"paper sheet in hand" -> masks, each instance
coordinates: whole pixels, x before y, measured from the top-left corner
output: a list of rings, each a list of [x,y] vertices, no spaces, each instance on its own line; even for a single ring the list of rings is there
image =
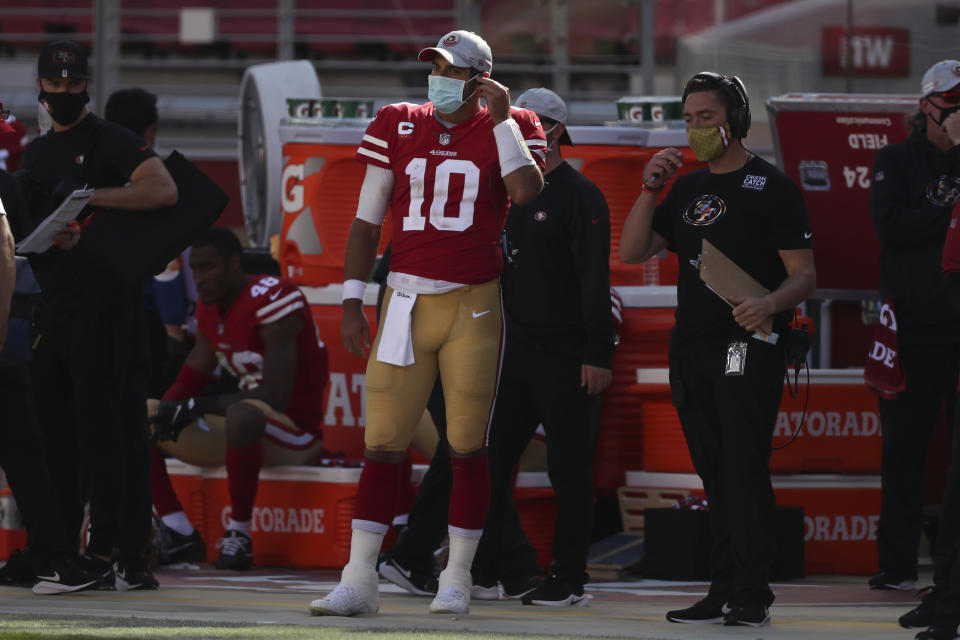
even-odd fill
[[[22,254],[31,253],[43,253],[53,246],[53,236],[60,232],[65,224],[76,219],[94,193],[94,189],[74,190],[61,204],[61,205],[36,227],[34,231],[16,245],[16,251]]]
[[[706,239],[703,238],[701,247],[700,268],[699,272],[701,280],[715,293],[730,305],[729,298],[734,297],[760,297],[769,293],[767,289],[741,268]],[[756,331],[754,337],[773,343],[777,342],[778,335],[772,332],[772,317],[764,326]]]

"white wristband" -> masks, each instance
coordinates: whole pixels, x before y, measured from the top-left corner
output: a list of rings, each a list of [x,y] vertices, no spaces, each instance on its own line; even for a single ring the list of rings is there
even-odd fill
[[[342,301],[349,299],[358,299],[363,300],[367,284],[367,283],[357,279],[350,279],[343,282]]]
[[[513,118],[509,118],[494,126],[493,131],[497,146],[502,177],[507,175],[518,169],[527,166],[535,166],[536,163],[522,137],[519,126]]]

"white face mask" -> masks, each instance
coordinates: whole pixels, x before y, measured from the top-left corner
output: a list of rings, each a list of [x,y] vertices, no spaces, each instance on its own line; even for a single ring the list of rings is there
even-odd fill
[[[479,74],[465,81],[444,76],[432,75],[428,76],[428,98],[440,113],[453,113],[472,97],[475,91],[464,99],[462,95],[466,83],[479,76]]]
[[[545,138],[549,139],[549,134],[555,129],[559,126],[559,123],[555,123],[549,130],[544,131]],[[554,146],[558,142],[559,138],[548,145],[545,149],[545,153],[551,151]]]

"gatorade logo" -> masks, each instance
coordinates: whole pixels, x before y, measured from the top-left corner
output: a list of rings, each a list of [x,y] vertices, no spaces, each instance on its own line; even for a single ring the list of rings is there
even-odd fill
[[[876,539],[879,515],[838,515],[832,516],[818,515],[818,516],[804,516],[805,532],[805,541],[875,541]]]

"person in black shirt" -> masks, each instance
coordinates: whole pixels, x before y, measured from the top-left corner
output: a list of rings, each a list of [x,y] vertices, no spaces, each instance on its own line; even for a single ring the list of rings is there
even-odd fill
[[[29,214],[18,184],[13,176],[0,169],[0,305],[0,407],[4,413],[0,425],[0,464],[12,489],[28,535],[27,549],[14,551],[0,572],[0,583],[32,587],[36,594],[57,594],[88,589],[96,583],[97,576],[84,570],[76,561],[76,537],[68,535],[61,522],[58,510],[50,508],[55,501],[55,494],[44,457],[42,442],[37,429],[28,360],[30,348],[29,325],[31,296],[24,292],[32,280],[26,260],[20,257],[14,263],[14,240],[25,236],[30,225]],[[10,331],[7,332],[8,310],[10,314]],[[0,131],[5,124],[0,119]]]
[[[770,623],[769,607],[775,597],[768,585],[774,550],[774,499],[769,468],[771,441],[785,378],[787,324],[794,308],[816,289],[811,233],[801,192],[782,171],[748,151],[741,142],[751,123],[746,89],[739,79],[705,71],[690,78],[682,95],[690,149],[709,167],[680,176],[658,206],[657,193],[683,163],[683,155],[673,147],[657,152],[644,169],[642,191],[624,224],[619,251],[623,262],[640,263],[666,247],[677,253],[680,266],[677,289],[678,301],[669,354],[671,391],[695,469],[704,484],[713,539],[711,587],[706,598],[686,609],[668,612],[668,621],[760,626]],[[700,280],[701,240],[708,240],[771,292],[760,297],[721,299]],[[753,337],[771,321],[777,343]]]
[[[90,497],[91,535],[84,561],[101,575],[103,586],[125,589],[154,588],[158,585],[145,563],[144,552],[151,530],[148,435],[145,411],[145,363],[139,290],[85,245],[79,228],[100,209],[149,210],[176,204],[178,194],[175,182],[147,144],[125,128],[102,120],[86,110],[88,75],[86,51],[75,42],[57,41],[43,46],[38,59],[39,100],[53,118],[53,130],[29,143],[18,175],[35,225],[48,215],[71,190],[87,184],[95,190],[77,225],[65,227],[56,247],[29,257],[43,294],[33,365],[40,417],[50,467],[60,494],[60,505],[67,530],[79,531],[84,499]],[[116,240],[137,243],[142,239],[132,238]],[[110,562],[116,548],[116,564]]]
[[[923,485],[926,450],[942,406],[952,416],[960,359],[960,311],[949,307],[940,274],[941,257],[952,209],[960,197],[960,147],[951,140],[944,125],[949,115],[960,106],[960,60],[944,60],[931,67],[923,77],[919,112],[912,120],[913,130],[905,141],[881,148],[875,155],[869,207],[881,249],[879,269],[879,299],[892,298],[897,328],[897,348],[907,387],[892,399],[878,398],[882,430],[881,510],[877,533],[878,573],[868,580],[869,588],[913,590],[917,576],[918,549],[923,523]],[[954,136],[960,134],[953,120]]]
[[[557,497],[558,508],[552,547],[554,562],[548,579],[522,596],[524,605],[587,605],[583,587],[587,579],[586,561],[592,530],[593,499],[590,412],[599,395],[610,384],[614,339],[609,280],[610,221],[608,208],[601,191],[561,158],[560,144],[573,144],[566,129],[567,107],[554,92],[541,88],[528,90],[517,99],[517,105],[537,113],[547,136],[545,187],[531,204],[511,206],[505,229],[505,268],[501,277],[506,324],[506,342],[501,376],[488,442],[492,501],[474,565],[474,597],[481,597],[482,590],[495,590],[498,578],[506,581],[514,567],[504,562],[503,535],[504,519],[516,509],[510,497],[513,469],[541,421],[546,433],[548,475]]]

